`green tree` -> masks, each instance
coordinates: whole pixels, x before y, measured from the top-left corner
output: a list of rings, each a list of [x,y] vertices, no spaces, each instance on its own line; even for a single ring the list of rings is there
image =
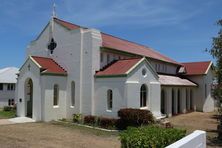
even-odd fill
[[[220,29],[217,36],[213,38],[212,48],[209,51],[210,53],[216,61],[215,69],[217,80],[217,85],[215,89],[214,90],[214,95],[215,99],[219,102],[218,110],[219,114],[219,122],[220,120],[218,127],[218,137],[221,141],[222,139],[222,105],[221,107],[222,101],[222,19],[218,21],[217,24],[220,28]]]

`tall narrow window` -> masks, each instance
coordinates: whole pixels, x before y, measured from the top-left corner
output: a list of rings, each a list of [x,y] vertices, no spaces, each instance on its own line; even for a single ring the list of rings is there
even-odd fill
[[[181,111],[181,97],[180,90],[179,88],[177,93],[178,99],[178,107],[177,105],[178,108],[177,109],[179,114]]]
[[[190,90],[190,109],[193,110],[194,109],[193,106],[194,102],[193,97],[193,92],[194,91]]]
[[[107,65],[110,61],[110,56],[111,55],[107,54]]]
[[[71,106],[75,106],[75,82],[73,80],[71,83]]]
[[[188,89],[186,89],[186,109],[189,110],[189,100],[188,95],[189,97],[188,93]]]
[[[112,90],[109,89],[107,92],[107,110],[112,110],[113,104],[113,94]]]
[[[103,62],[103,53],[100,53],[100,62]]]
[[[147,88],[145,84],[143,84],[140,89],[140,107],[146,107],[147,105]]]
[[[164,114],[166,113],[165,102],[165,92],[162,88],[161,93],[161,113]]]
[[[205,99],[207,96],[207,84],[205,84]]]
[[[56,83],[54,86],[53,97],[53,104],[54,106],[58,106],[59,98],[59,87]]]
[[[0,83],[0,90],[3,90],[3,83]]]
[[[12,105],[11,104],[11,99],[9,99],[8,102],[8,106]]]
[[[172,113],[174,116],[175,112],[175,96],[174,89],[172,89]]]
[[[7,90],[11,91],[14,90],[15,90],[15,88],[14,84],[8,84],[7,86]]]

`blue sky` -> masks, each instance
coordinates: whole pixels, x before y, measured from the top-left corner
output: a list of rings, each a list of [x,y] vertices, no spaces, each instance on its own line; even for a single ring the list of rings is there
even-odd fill
[[[216,25],[216,21],[222,18],[222,0],[194,0],[190,1],[184,0],[107,0],[55,0],[56,6],[57,16],[62,19],[81,25],[88,27],[96,28],[104,32],[132,41],[149,46],[162,53],[180,62],[212,60],[212,57],[207,53],[204,50],[211,47],[212,37],[217,35],[219,29]],[[11,66],[19,67],[24,63],[26,48],[30,41],[35,39],[50,19],[53,0],[1,0],[0,7],[0,38],[1,42],[0,47],[1,53],[0,64],[0,68]]]

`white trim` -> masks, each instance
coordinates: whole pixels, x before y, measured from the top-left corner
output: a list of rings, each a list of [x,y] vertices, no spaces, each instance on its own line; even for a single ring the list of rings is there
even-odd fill
[[[32,58],[33,57],[29,55],[29,57],[33,63],[34,62],[39,68],[42,68],[41,65],[40,65]]]
[[[145,107],[140,107],[141,110],[148,110],[148,106],[143,106]]]
[[[211,62],[213,61],[211,61],[207,69],[204,74],[207,74],[213,63]]]
[[[141,62],[142,64],[142,60],[143,62],[145,58],[144,57],[139,61],[125,73],[128,75],[133,69],[135,69]]]
[[[108,110],[107,108],[106,112],[112,112],[112,110]]]
[[[59,108],[59,106],[58,105],[54,105],[53,108]]]
[[[127,84],[139,84],[139,81],[126,81]]]

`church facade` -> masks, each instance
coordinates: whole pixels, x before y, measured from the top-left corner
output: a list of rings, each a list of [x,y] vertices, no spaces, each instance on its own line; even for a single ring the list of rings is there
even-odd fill
[[[199,111],[208,112],[214,110],[214,101],[211,95],[211,85],[213,80],[212,61],[202,62],[179,63],[148,47],[116,37],[102,32],[98,30],[79,26],[63,20],[53,17],[37,38],[37,39],[31,42],[27,49],[27,53],[26,60],[20,69],[18,77],[17,88],[17,115],[30,117],[37,121],[44,121],[57,120],[63,118],[71,118],[73,114],[78,113],[86,115],[92,115],[112,117],[117,117],[118,110],[122,108],[137,108],[150,110],[157,118],[165,116],[170,116],[191,111]]]

